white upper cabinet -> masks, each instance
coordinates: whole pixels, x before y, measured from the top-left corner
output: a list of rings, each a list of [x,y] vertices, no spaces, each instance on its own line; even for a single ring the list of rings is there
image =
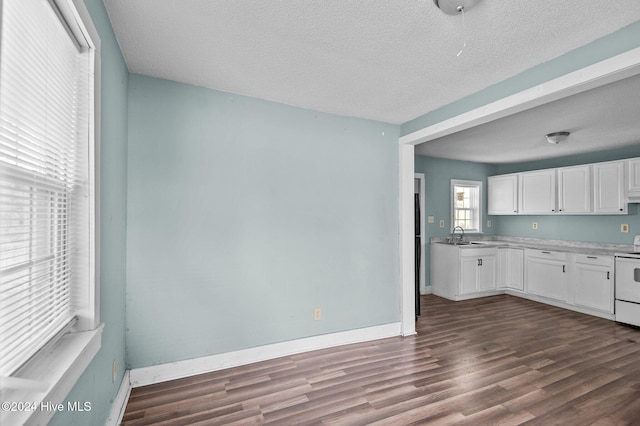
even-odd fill
[[[553,214],[556,210],[556,180],[556,169],[543,170],[519,173],[519,214]]]
[[[591,177],[591,165],[582,165],[580,166],[566,167],[557,169],[558,188],[558,213],[563,214],[587,214],[592,212],[592,199],[591,194],[592,190]]]
[[[508,175],[492,176],[488,178],[488,215],[501,215],[514,214],[518,213],[518,174],[510,174]]]
[[[628,214],[628,203],[640,203],[640,158],[630,159],[524,172],[493,176],[488,176],[488,214],[493,215],[523,214],[532,215],[543,215],[564,214],[568,215],[591,214]]]
[[[624,161],[612,161],[614,162],[597,163],[593,165],[594,177],[594,212],[597,214],[627,214],[627,204],[625,194],[624,165]]]
[[[636,202],[640,201],[640,158],[634,158],[629,160],[628,161],[628,168],[627,191],[627,195],[630,200]]]

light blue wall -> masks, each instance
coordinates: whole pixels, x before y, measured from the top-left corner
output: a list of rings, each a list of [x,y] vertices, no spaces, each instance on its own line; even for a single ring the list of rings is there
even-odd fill
[[[51,421],[51,425],[104,425],[123,376],[125,364],[125,296],[126,228],[127,134],[127,94],[128,72],[115,38],[102,1],[98,0],[84,0],[101,38],[102,58],[100,185],[100,229],[101,233],[100,250],[100,303],[101,321],[105,323],[101,349],[71,392],[67,401],[92,402],[91,412],[79,413],[58,413]],[[112,382],[111,373],[113,360],[117,360],[118,370],[116,381]]]
[[[430,284],[430,246],[429,241],[431,237],[442,237],[449,236],[451,231],[451,207],[450,184],[451,179],[483,181],[483,235],[492,235],[496,232],[494,222],[491,228],[487,228],[487,192],[486,188],[487,182],[487,176],[493,174],[494,168],[489,165],[471,162],[450,160],[416,155],[414,162],[415,173],[425,173],[425,208],[424,214],[425,220],[430,215],[434,216],[434,224],[425,223],[425,228],[423,233],[425,253],[425,265],[426,285]],[[439,227],[439,220],[445,220],[445,228]]]
[[[401,133],[405,135],[476,108],[537,85],[640,46],[640,22],[637,22],[618,31],[530,69],[478,92],[416,118],[402,125]]]
[[[135,368],[226,352],[305,337],[399,321],[398,244],[398,126],[331,115],[144,76],[129,75],[128,227],[127,240],[127,337],[128,367]],[[313,321],[313,308],[322,308],[322,321]]]
[[[578,215],[566,216],[562,215],[510,216],[492,216],[496,225],[496,233],[500,235],[539,238],[570,240],[575,241],[632,244],[634,235],[640,233],[640,217],[637,204],[629,204],[629,215],[594,215],[582,216]],[[627,148],[540,161],[503,165],[496,166],[495,170],[496,174],[501,174],[531,170],[542,169],[615,160],[623,158],[640,157],[640,134],[638,144]],[[620,233],[621,224],[629,224],[629,233]],[[532,230],[532,222],[538,222],[538,230]]]

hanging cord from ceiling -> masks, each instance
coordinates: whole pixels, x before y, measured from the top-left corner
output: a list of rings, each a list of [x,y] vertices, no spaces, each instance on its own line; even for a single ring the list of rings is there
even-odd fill
[[[464,6],[458,6],[457,10],[462,14],[462,37],[463,41],[462,46],[460,50],[457,54],[456,56],[458,57],[462,54],[464,49],[466,46],[466,30],[465,19]]]

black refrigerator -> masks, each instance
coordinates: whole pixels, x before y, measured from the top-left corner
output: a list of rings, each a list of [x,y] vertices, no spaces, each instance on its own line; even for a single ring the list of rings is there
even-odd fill
[[[421,240],[420,217],[420,203],[419,194],[414,194],[414,198],[415,238],[415,316],[417,321],[420,311],[420,279],[421,257]]]

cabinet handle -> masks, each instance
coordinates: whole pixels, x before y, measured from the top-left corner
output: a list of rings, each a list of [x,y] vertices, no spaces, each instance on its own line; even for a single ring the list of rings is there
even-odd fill
[[[551,254],[551,252],[547,251],[543,251],[540,253],[547,254]]]
[[[607,280],[611,279],[610,278],[610,271],[607,271]]]
[[[477,264],[478,266],[482,266],[482,259],[477,259],[478,263]]]
[[[585,256],[589,259],[597,259],[597,257],[595,256]]]
[[[563,268],[562,272],[565,273],[565,265],[563,265],[563,267],[562,270]]]

